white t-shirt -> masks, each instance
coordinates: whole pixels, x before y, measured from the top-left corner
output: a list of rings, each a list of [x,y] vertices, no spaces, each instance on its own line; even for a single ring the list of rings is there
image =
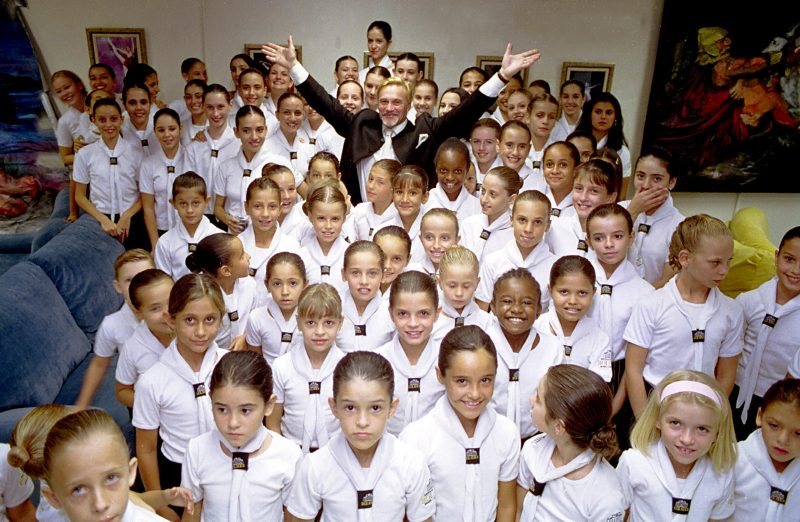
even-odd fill
[[[648,350],[643,372],[644,380],[655,387],[672,370],[685,369],[694,369],[713,376],[717,362],[719,357],[735,357],[742,351],[743,317],[741,306],[732,299],[724,295],[719,295],[719,308],[706,324],[702,368],[694,368],[694,344],[692,340],[692,328],[687,319],[680,313],[667,289],[661,288],[652,293],[647,299],[640,301],[634,309],[624,334],[624,340]],[[684,306],[691,309],[691,304],[685,302]],[[697,313],[701,307],[707,305],[697,305]]]
[[[487,216],[482,212],[469,217],[459,223],[460,237],[460,244],[469,249],[482,261],[491,253],[500,250],[510,241],[514,239],[512,227],[510,221],[510,211],[496,218],[490,226]]]
[[[224,208],[228,214],[239,217],[246,217],[245,206],[246,191],[250,184],[261,176],[263,166],[270,162],[281,163],[280,159],[269,153],[263,145],[250,161],[246,160],[243,153],[240,149],[235,156],[226,160],[220,164],[219,174],[214,181],[214,192],[217,196],[226,198]]]
[[[265,282],[266,278],[266,267],[270,259],[279,252],[297,252],[300,247],[298,241],[293,237],[285,234],[282,227],[276,224],[274,234],[268,247],[264,248],[257,246],[253,227],[250,223],[246,229],[239,234],[239,238],[242,242],[244,250],[250,255],[250,274],[255,280],[256,295],[255,302],[256,306],[261,306],[265,304],[269,296]]]
[[[386,226],[393,224],[399,216],[393,203],[386,208],[383,213],[379,215],[375,213],[374,204],[368,201],[360,203],[353,208],[348,218],[351,222],[351,225],[355,231],[353,241],[358,240],[366,240],[371,241],[375,232]]]
[[[246,332],[246,342],[251,346],[260,346],[264,357],[268,364],[272,367],[276,358],[286,353],[295,347],[302,345],[302,334],[297,327],[296,320],[296,310],[288,321],[284,320],[283,316],[278,306],[270,295],[265,306],[252,310],[249,317]]]
[[[146,430],[159,430],[159,435],[163,441],[161,451],[166,458],[175,463],[183,463],[185,449],[191,439],[211,429],[212,426],[202,426],[203,422],[198,416],[198,399],[193,385],[182,378],[170,367],[159,361],[142,375],[136,383],[132,423],[134,427]],[[214,366],[227,351],[219,348],[212,342],[208,349],[215,360]],[[210,373],[204,385],[209,389]],[[212,414],[208,411],[207,415],[210,419]]]
[[[458,326],[477,325],[485,332],[489,332],[493,322],[493,316],[489,313],[479,308],[474,301],[470,301],[464,308],[460,314],[443,299],[440,303],[442,308],[438,318],[434,325],[433,330],[432,337],[440,341],[454,328]]]
[[[72,149],[74,141],[80,134],[80,117],[82,113],[70,105],[58,120],[55,132],[58,146]]]
[[[582,478],[573,480],[566,477],[562,477],[548,481],[539,498],[535,518],[527,518],[523,510],[522,520],[545,521],[589,521],[622,522],[627,504],[614,468],[603,457],[597,457],[591,470]],[[528,463],[529,459],[535,459],[536,455],[548,450],[551,446],[543,444],[546,436],[541,436],[527,441],[522,449],[520,457],[520,471],[517,480],[517,485],[529,491],[534,485],[534,477]],[[555,468],[550,459],[547,470],[549,472]]]
[[[299,186],[305,179],[308,172],[309,162],[315,151],[314,146],[309,143],[306,138],[298,133],[292,143],[290,144],[282,131],[278,131],[265,140],[263,147],[267,152],[276,158],[275,162],[290,168],[294,174],[296,186]]]
[[[551,267],[557,258],[552,254],[544,240],[537,244],[528,256],[523,260],[515,239],[512,239],[500,250],[488,254],[483,261],[480,272],[480,282],[475,294],[475,299],[485,302],[491,302],[495,282],[506,272],[515,268],[525,268],[529,270],[540,286],[542,310],[547,310],[550,299],[547,289]]]
[[[173,186],[175,178],[187,171],[183,145],[179,147],[173,159],[168,159],[160,145],[153,148],[152,154],[143,160],[139,173],[140,192],[154,196],[154,205],[157,228],[161,230],[168,230],[177,224],[180,220],[176,210],[168,201],[172,198]]]
[[[565,336],[555,310],[552,306],[547,312],[539,316],[534,325],[541,332],[547,333],[555,336],[562,347],[564,356],[563,363],[576,365],[594,371],[607,382],[611,382],[612,374],[612,354],[610,337],[600,329],[598,324],[590,316],[584,316],[577,322],[571,335]]]
[[[250,502],[250,514],[259,520],[283,520],[283,506],[288,500],[291,486],[302,457],[302,452],[297,445],[275,432],[269,431],[270,442],[268,448],[262,453],[247,460],[249,468],[246,473],[247,491]],[[231,457],[225,454],[213,431],[194,437],[188,444],[183,465],[181,486],[190,490],[194,501],[203,501],[201,520],[209,522],[227,520],[233,470],[231,466]]]
[[[331,453],[330,446],[326,445],[317,452],[306,455],[298,471],[287,506],[290,513],[301,519],[314,519],[322,508],[322,521],[354,521],[358,519],[358,494],[347,476]],[[429,473],[421,454],[415,449],[397,439],[390,460],[373,490],[372,516],[374,521],[402,521],[406,515],[410,522],[423,521],[433,516],[435,507]]]
[[[685,218],[674,206],[670,195],[667,200],[650,216],[643,213],[638,215],[633,225],[635,239],[628,252],[628,258],[635,266],[640,276],[650,283],[654,283],[662,277],[665,265],[668,259],[669,246],[673,232]],[[627,208],[631,201],[626,201],[621,204]]]
[[[125,385],[134,385],[141,375],[157,363],[166,348],[158,340],[149,329],[146,323],[142,321],[137,327],[132,335],[120,350],[120,355],[116,369],[116,381]]]
[[[304,261],[306,269],[306,277],[308,285],[320,283],[327,283],[331,285],[339,292],[340,296],[344,296],[347,291],[347,285],[342,279],[342,271],[344,260],[344,253],[350,243],[344,237],[344,232],[337,238],[330,248],[328,254],[323,253],[318,241],[315,237],[300,249],[298,253]]]
[[[343,300],[343,312],[344,320],[336,338],[336,344],[342,351],[347,352],[360,350],[367,351],[373,351],[391,340],[396,329],[392,321],[391,315],[379,290],[375,296],[367,306],[363,315],[358,314],[351,294],[349,290],[345,294]]]
[[[122,306],[118,311],[106,316],[101,323],[96,334],[93,351],[95,355],[101,357],[113,357],[133,334],[140,321],[136,317],[132,309],[124,302]]]
[[[248,318],[250,313],[255,307],[256,283],[254,279],[250,277],[238,278],[234,285],[232,293],[228,295],[223,289],[222,294],[225,302],[226,312],[222,319],[216,339],[217,344],[222,347],[228,348],[230,344],[235,338],[245,334]]]
[[[156,267],[167,273],[176,281],[181,277],[190,273],[186,265],[186,258],[196,247],[199,242],[206,237],[223,231],[211,223],[207,217],[203,216],[193,236],[189,234],[181,220],[158,239],[154,257]]]
[[[455,212],[460,223],[469,217],[481,213],[480,201],[474,196],[469,193],[463,185],[458,196],[455,201],[450,201],[448,197],[439,184],[429,192],[429,198],[425,206],[425,211],[437,208],[444,208]]]
[[[186,168],[193,171],[202,177],[206,184],[206,192],[211,198],[205,212],[209,214],[213,212],[214,207],[216,179],[222,175],[220,169],[223,162],[236,156],[240,149],[241,144],[230,126],[226,126],[220,138],[216,140],[212,138],[207,129],[205,132],[206,142],[194,141],[186,148]]]
[[[459,521],[463,520],[466,485],[466,468],[465,449],[446,431],[436,419],[436,409],[405,428],[400,437],[406,443],[422,452],[431,474],[436,500],[436,519],[446,521]],[[519,433],[513,422],[501,415],[497,415],[495,423],[486,439],[480,447],[479,457],[480,461],[479,472],[480,490],[476,505],[484,507],[473,522],[487,522],[495,520],[498,503],[498,482],[507,482],[515,480],[518,474],[520,441]]]
[[[146,128],[143,130],[136,129],[131,122],[127,111],[123,113],[123,123],[121,129],[121,137],[136,150],[141,153],[144,158],[153,153],[155,149],[159,147],[159,143],[153,131],[154,121],[154,115],[159,110],[155,104],[151,104],[150,112],[147,118]]]
[[[102,139],[80,149],[74,159],[73,178],[76,182],[89,185],[89,198],[98,211],[104,214],[115,215],[114,219],[137,203],[140,197],[138,182],[138,174],[143,155],[122,139],[118,139],[114,150],[108,149]]]
[[[33,492],[34,488],[33,482],[20,470],[9,465],[7,458],[10,448],[8,444],[4,443],[0,443],[0,520],[4,521],[8,520],[6,513],[7,508],[13,508],[18,506],[27,500]]]
[[[671,509],[673,496],[662,483],[655,469],[658,465],[655,455],[656,444],[650,446],[649,457],[635,449],[628,449],[621,455],[617,468],[617,475],[627,502],[630,506],[630,522],[653,522],[674,520]],[[705,522],[711,519],[724,519],[734,512],[734,474],[732,470],[719,474],[715,473],[709,462],[709,467],[691,498],[689,514],[684,517],[687,522]],[[664,469],[660,473],[675,475],[674,469]],[[699,466],[697,462],[690,474],[698,472]]]
[[[589,249],[585,234],[581,227],[578,215],[575,213],[570,213],[562,216],[551,223],[550,229],[546,234],[546,240],[552,251],[557,258],[569,255],[575,255],[586,257]]]
[[[294,369],[291,350],[275,359],[273,367],[273,376],[274,392],[277,398],[276,404],[283,404],[283,415],[281,421],[281,434],[301,447],[303,440],[304,420],[310,397],[309,383]],[[328,398],[333,397],[333,373],[319,380],[319,393],[325,406],[323,414],[326,429],[329,434],[334,433],[339,427],[338,422],[328,406]],[[329,354],[337,363],[344,355],[334,344],[330,349],[333,353]],[[308,357],[302,344],[293,349],[301,352],[303,357]]]

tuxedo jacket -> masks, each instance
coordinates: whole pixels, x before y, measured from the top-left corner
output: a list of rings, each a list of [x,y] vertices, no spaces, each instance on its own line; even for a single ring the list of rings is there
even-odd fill
[[[345,140],[340,161],[343,181],[354,205],[362,201],[357,169],[358,163],[378,151],[384,143],[382,124],[379,114],[372,109],[363,109],[355,114],[348,111],[315,80],[310,74],[306,81],[296,85],[296,89],[317,112],[322,115]],[[409,121],[403,130],[391,139],[395,154],[403,165],[411,164],[423,168],[429,176],[429,189],[434,187],[437,182],[434,165],[435,154],[440,144],[447,138],[464,136],[470,128],[494,102],[495,98],[486,96],[478,90],[447,114],[438,118],[426,113],[419,114],[415,122]]]

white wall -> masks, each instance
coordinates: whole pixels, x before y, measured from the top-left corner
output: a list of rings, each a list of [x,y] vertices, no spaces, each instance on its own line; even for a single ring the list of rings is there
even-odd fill
[[[324,84],[332,86],[332,71],[335,58],[348,53],[360,59],[366,47],[366,27],[373,19],[389,20],[394,30],[393,51],[434,51],[436,59],[434,77],[441,89],[456,85],[460,70],[475,63],[475,55],[501,55],[507,40],[519,50],[537,47],[543,56],[531,73],[531,78],[545,78],[557,89],[564,60],[615,63],[612,90],[621,102],[626,123],[625,130],[635,156],[639,149],[660,27],[663,0],[510,0],[503,2],[466,2],[462,0],[336,0],[325,2],[310,0],[31,0],[26,15],[51,71],[62,68],[72,69],[85,78],[89,63],[85,27],[144,27],[150,64],[159,71],[163,101],[179,98],[183,85],[178,66],[183,58],[196,55],[207,62],[210,80],[229,85],[228,62],[231,56],[242,51],[244,43],[283,42],[290,31],[303,49],[305,66]],[[754,205],[764,208],[771,223],[771,240],[777,242],[784,231],[800,223],[800,206],[796,195],[756,194],[675,194],[676,205],[687,215],[702,211],[728,220],[737,208]]]

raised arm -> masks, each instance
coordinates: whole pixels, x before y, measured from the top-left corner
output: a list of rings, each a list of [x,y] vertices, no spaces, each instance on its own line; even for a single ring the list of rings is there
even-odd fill
[[[261,49],[267,59],[288,69],[296,87],[310,105],[330,123],[339,135],[346,136],[354,119],[354,115],[346,109],[317,82],[305,69],[297,59],[292,37],[290,34],[286,47],[271,43],[263,45]]]

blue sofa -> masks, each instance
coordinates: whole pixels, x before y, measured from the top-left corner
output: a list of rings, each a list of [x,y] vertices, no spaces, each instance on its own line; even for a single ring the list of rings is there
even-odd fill
[[[49,403],[72,404],[77,398],[86,369],[92,356],[92,343],[99,324],[106,315],[120,308],[124,299],[113,289],[114,261],[123,251],[121,244],[106,234],[92,217],[83,214],[74,224],[58,227],[63,229],[30,254],[26,259],[15,264],[0,276],[0,403],[0,441],[7,441],[16,422],[34,406]],[[114,391],[115,359],[95,397],[94,405],[108,411],[123,428],[129,440],[133,439],[128,410],[116,401]]]

